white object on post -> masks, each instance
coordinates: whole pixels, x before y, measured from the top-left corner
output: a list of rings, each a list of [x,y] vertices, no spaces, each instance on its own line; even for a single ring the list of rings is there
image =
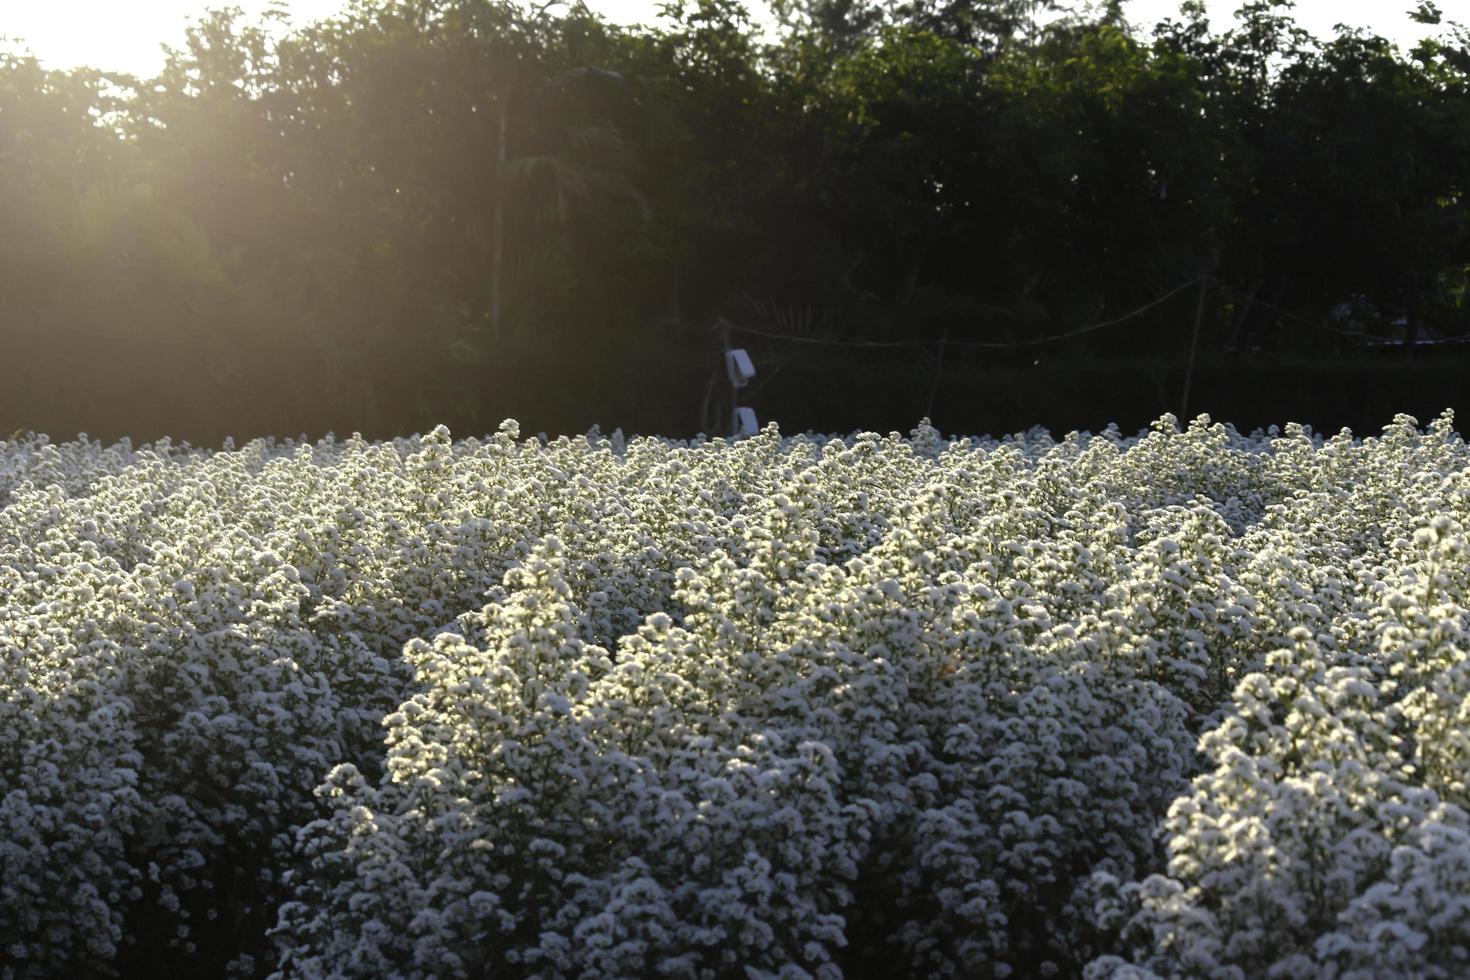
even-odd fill
[[[753,408],[746,406],[741,406],[736,409],[734,432],[734,436],[739,437],[756,435],[759,431],[757,418]]]
[[[755,376],[756,372],[748,353],[743,349],[731,349],[726,351],[726,360],[727,372],[731,385],[735,388],[742,388]]]

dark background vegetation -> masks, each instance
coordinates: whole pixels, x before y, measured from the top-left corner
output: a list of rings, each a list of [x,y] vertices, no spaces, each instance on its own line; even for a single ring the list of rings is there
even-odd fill
[[[764,39],[735,0],[674,2],[660,28],[617,29],[578,7],[527,8],[489,0],[359,0],[340,19],[275,35],[229,11],[203,17],[157,79],[49,70],[22,54],[0,54],[0,429],[210,441],[272,433],[399,435],[445,422],[459,435],[483,433],[511,415],[532,433],[614,428],[684,436],[721,423],[719,390],[705,403],[726,324],[761,372],[743,399],[786,430],[906,429],[927,414],[945,431],[1138,427],[1163,412],[1211,414],[1247,427],[1291,420],[1374,431],[1399,410],[1427,417],[1468,400],[1470,317],[1470,34],[1453,24],[1409,53],[1362,32],[1316,40],[1294,25],[1287,3],[1247,2],[1232,24],[1208,24],[1196,3],[1161,25],[1133,29],[1117,2],[1073,10],[1045,0],[783,0],[780,31]],[[1437,22],[1431,4],[1403,16]]]

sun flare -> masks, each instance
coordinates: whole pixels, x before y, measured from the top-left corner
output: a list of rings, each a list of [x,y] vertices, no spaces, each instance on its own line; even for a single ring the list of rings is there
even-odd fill
[[[108,0],[49,0],[38,3],[13,2],[0,5],[0,36],[6,47],[26,48],[50,68],[94,67],[148,77],[160,70],[165,62],[164,46],[182,47],[187,26],[200,18],[209,7],[239,6],[250,21],[274,8],[287,14],[297,26],[332,16],[347,7],[347,0],[236,0],[228,4],[215,0],[148,0],[140,4],[121,4]],[[655,0],[594,0],[589,7],[617,22],[652,21],[657,13]]]

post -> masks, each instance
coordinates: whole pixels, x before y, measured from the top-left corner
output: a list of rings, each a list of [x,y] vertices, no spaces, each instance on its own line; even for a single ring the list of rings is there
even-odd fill
[[[933,422],[934,404],[941,381],[950,327],[946,320],[941,335],[934,373],[929,389],[924,413],[924,417]]]
[[[1200,290],[1188,358],[1181,406],[1180,421],[1183,426],[1188,426],[1190,419],[1188,408],[1191,390],[1192,378],[1204,311],[1209,281],[1208,267],[1201,275]]]
[[[497,161],[492,223],[491,289],[490,324],[492,342],[498,343],[501,338],[501,283],[502,279],[504,187],[506,172],[507,149],[506,144],[508,91],[496,92],[498,137],[497,142]]]
[[[737,434],[737,426],[738,388],[727,378],[727,387],[729,392],[728,419],[729,434],[732,437]],[[730,332],[728,324],[721,320],[721,340],[722,356],[731,349]]]

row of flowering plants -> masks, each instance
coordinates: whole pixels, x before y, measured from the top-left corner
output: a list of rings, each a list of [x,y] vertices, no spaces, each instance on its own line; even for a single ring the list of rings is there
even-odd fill
[[[1202,417],[1182,429],[1168,416],[1143,433],[946,440],[926,423],[907,436],[783,437],[773,428],[743,441],[521,437],[513,422],[486,439],[259,441],[219,450],[25,438],[0,445],[0,977],[146,975],[324,977],[1456,977],[1470,972],[1470,453],[1447,414],[1425,428],[1402,416],[1374,438],[1321,437],[1297,426],[1246,435]]]

